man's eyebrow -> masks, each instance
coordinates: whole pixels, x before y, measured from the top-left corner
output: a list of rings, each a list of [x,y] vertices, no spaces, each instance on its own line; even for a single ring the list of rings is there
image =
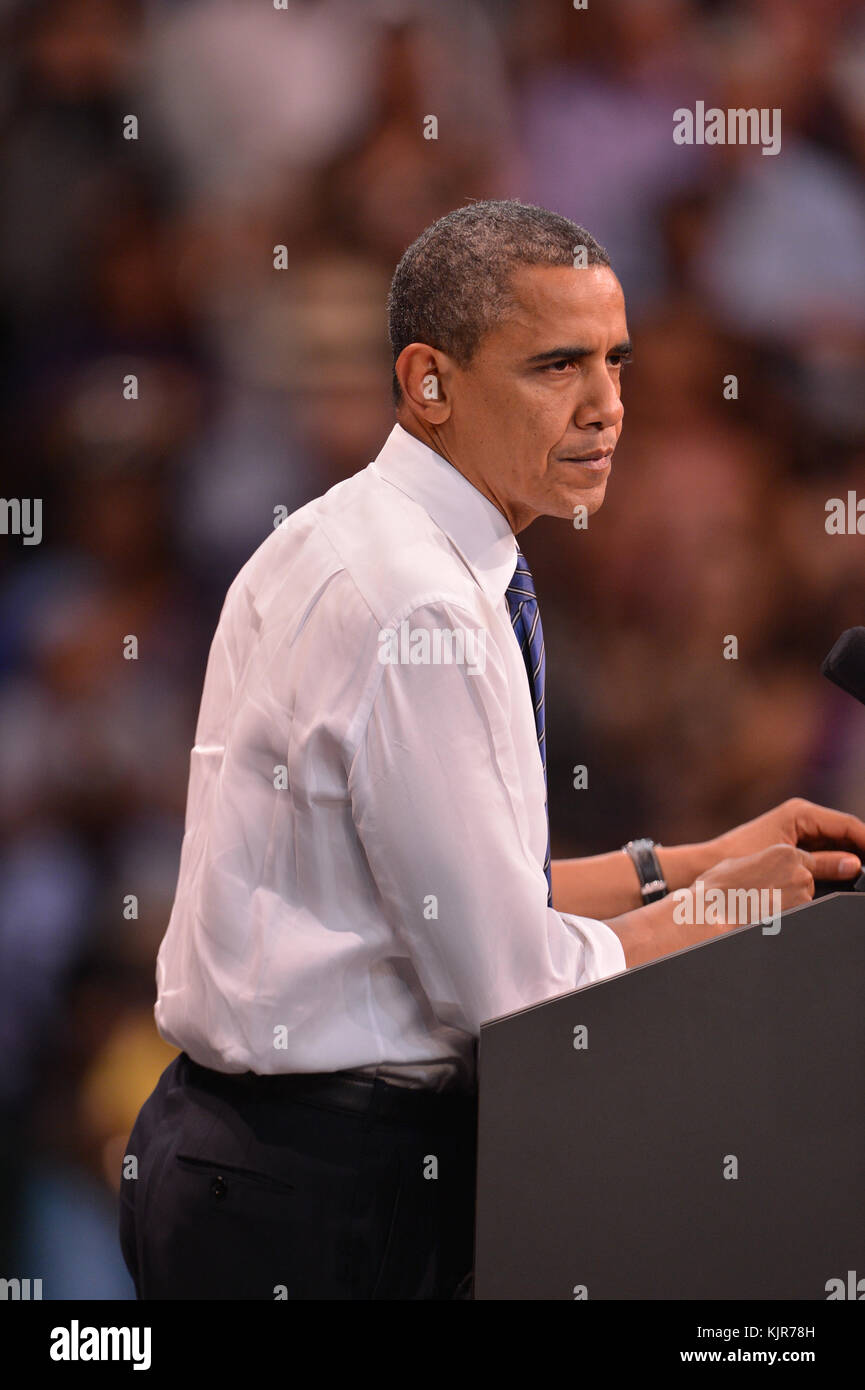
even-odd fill
[[[592,350],[583,346],[564,346],[533,355],[527,359],[527,365],[534,365],[556,360],[578,360],[592,354]],[[606,355],[628,355],[632,353],[633,349],[631,341],[627,339],[611,347]]]

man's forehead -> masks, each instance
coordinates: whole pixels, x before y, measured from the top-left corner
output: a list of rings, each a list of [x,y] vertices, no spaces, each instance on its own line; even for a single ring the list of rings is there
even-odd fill
[[[520,266],[508,279],[512,306],[500,320],[500,329],[513,339],[551,332],[558,338],[565,329],[570,329],[568,340],[573,340],[573,334],[582,327],[586,332],[610,334],[617,338],[627,336],[624,296],[617,278],[609,267],[596,265],[586,267],[550,266]]]

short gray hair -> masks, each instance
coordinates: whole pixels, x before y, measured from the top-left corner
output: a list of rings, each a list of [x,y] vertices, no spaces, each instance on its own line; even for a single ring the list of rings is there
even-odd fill
[[[510,306],[509,279],[515,268],[534,265],[573,266],[577,264],[611,266],[607,252],[585,229],[560,214],[513,199],[470,202],[435,221],[408,247],[396,267],[388,298],[388,326],[394,366],[402,350],[410,343],[421,342],[448,354],[462,367],[469,364],[483,336],[493,328]],[[394,403],[401,402],[401,389],[394,369],[392,382]],[[580,262],[576,258],[578,247],[586,250]]]

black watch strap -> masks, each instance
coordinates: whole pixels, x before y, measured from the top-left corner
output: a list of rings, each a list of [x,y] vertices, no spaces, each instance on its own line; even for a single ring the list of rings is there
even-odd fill
[[[668,889],[656,852],[656,842],[650,839],[644,838],[629,841],[623,848],[634,864],[640,884],[641,895],[644,905],[656,901],[667,895]]]

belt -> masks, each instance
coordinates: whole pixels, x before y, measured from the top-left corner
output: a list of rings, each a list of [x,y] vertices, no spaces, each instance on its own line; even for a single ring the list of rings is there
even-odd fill
[[[300,1103],[362,1115],[369,1115],[403,1121],[437,1124],[474,1122],[477,1114],[477,1097],[475,1093],[442,1092],[391,1085],[380,1078],[371,1078],[345,1073],[223,1073],[198,1065],[185,1053],[181,1053],[177,1063],[185,1078],[192,1084],[228,1097],[255,1096],[259,1098],[288,1099]]]

